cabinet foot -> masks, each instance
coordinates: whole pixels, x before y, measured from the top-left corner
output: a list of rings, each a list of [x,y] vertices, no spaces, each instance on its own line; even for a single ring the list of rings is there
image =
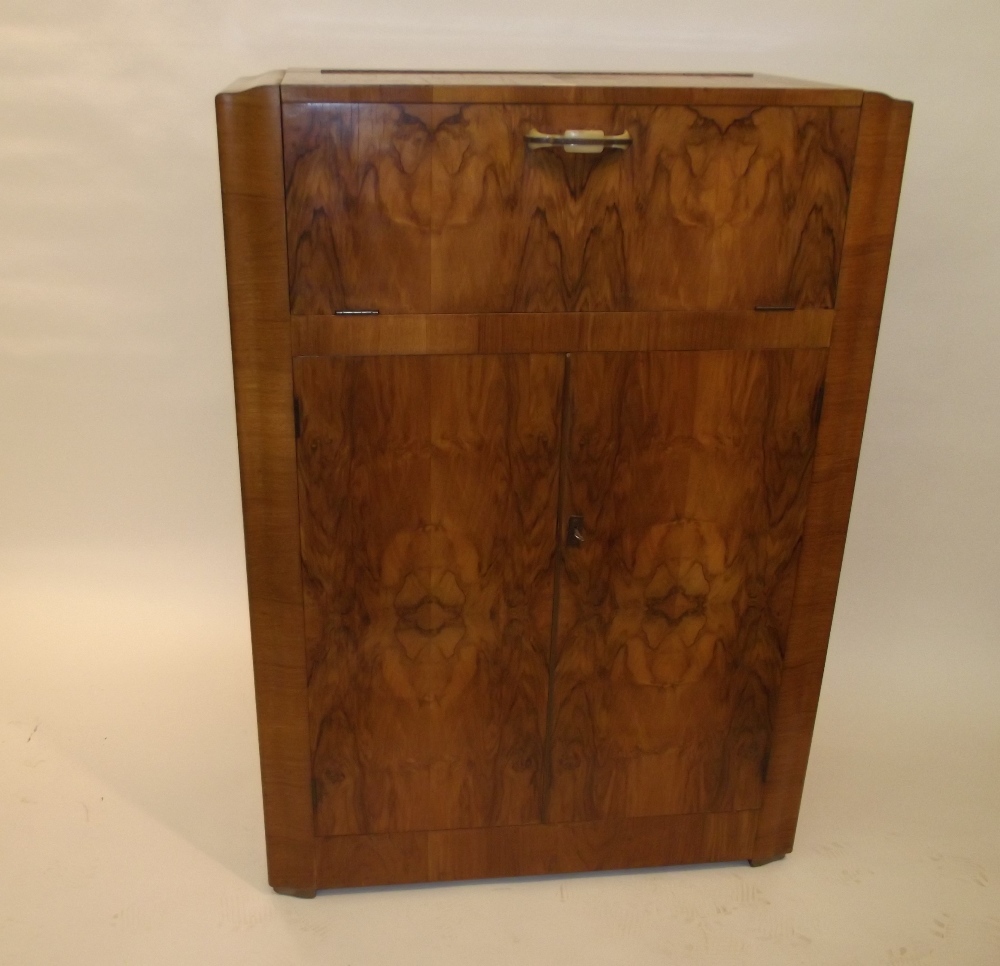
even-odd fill
[[[292,887],[272,887],[274,892],[280,895],[304,899],[310,899],[316,896],[316,889],[300,889]]]
[[[748,860],[751,867],[759,867],[785,858],[786,853],[779,853],[765,857],[752,858]]]

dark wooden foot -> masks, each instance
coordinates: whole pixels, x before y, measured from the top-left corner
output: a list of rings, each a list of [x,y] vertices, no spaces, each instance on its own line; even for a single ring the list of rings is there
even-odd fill
[[[272,887],[275,893],[281,895],[304,899],[310,899],[316,896],[316,889],[299,889],[291,887]]]
[[[748,861],[751,867],[759,867],[785,858],[786,853],[779,853],[768,857],[752,858]]]

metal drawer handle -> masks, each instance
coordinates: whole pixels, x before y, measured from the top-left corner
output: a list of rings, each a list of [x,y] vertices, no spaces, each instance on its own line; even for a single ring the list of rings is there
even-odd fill
[[[595,154],[602,153],[606,148],[616,150],[626,150],[632,143],[632,137],[627,131],[617,135],[607,135],[601,130],[567,130],[560,134],[545,134],[533,128],[525,136],[525,142],[530,149],[537,150],[542,148],[561,147],[568,153],[578,153]]]

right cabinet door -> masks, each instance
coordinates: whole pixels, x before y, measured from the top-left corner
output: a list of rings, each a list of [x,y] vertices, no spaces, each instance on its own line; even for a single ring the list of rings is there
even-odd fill
[[[806,510],[826,362],[826,350],[726,351],[582,354],[571,357],[563,517],[579,516],[583,541],[565,548],[558,611],[551,731],[551,779],[546,818],[556,822],[758,808],[767,764],[772,700],[776,697]]]

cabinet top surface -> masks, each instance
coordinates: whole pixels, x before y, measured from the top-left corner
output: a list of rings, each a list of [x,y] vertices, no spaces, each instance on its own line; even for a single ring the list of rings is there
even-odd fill
[[[310,69],[285,70],[279,82],[283,102],[462,102],[637,103],[764,104],[860,106],[862,90],[756,73],[628,73],[349,71]],[[267,75],[266,83],[276,83],[275,75]]]

